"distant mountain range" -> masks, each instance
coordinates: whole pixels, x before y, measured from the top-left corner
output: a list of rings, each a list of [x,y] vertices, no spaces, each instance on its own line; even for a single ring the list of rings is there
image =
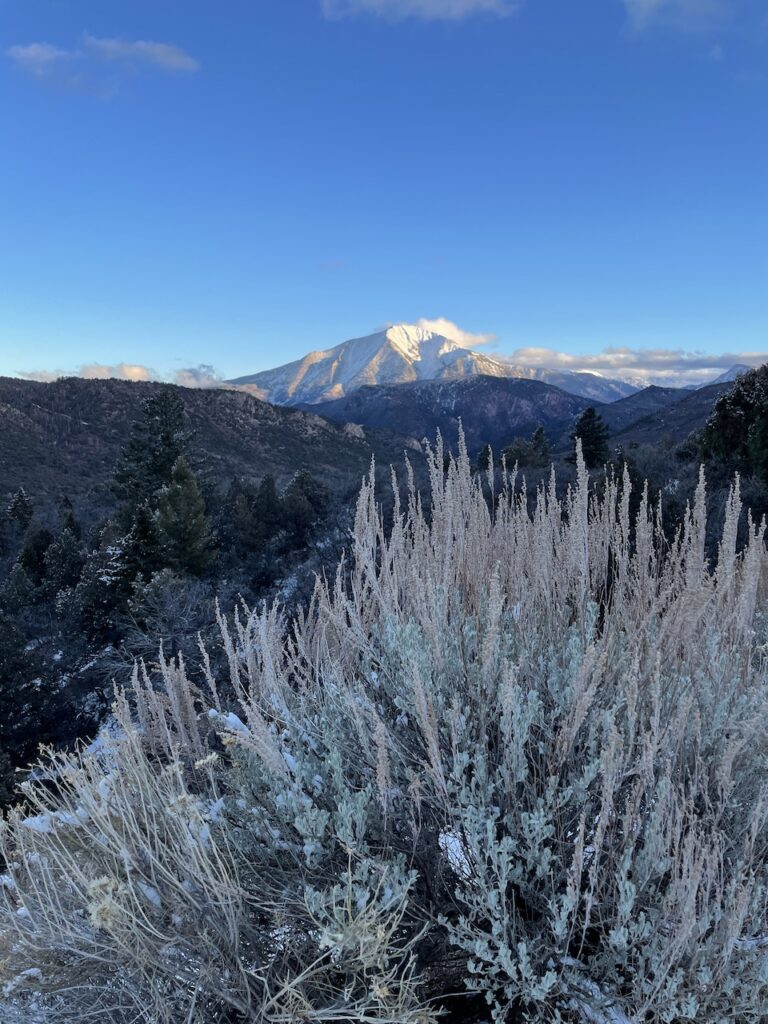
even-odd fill
[[[577,416],[592,403],[610,427],[613,444],[679,442],[705,423],[717,398],[731,387],[729,381],[695,390],[650,387],[619,400],[601,404],[541,381],[476,374],[458,378],[360,387],[344,397],[299,408],[277,407],[235,389],[176,389],[184,402],[189,426],[208,469],[207,481],[219,494],[235,475],[256,480],[270,472],[282,486],[302,467],[321,477],[338,496],[352,495],[373,458],[382,476],[408,452],[419,475],[423,467],[421,440],[434,441],[438,429],[449,445],[454,446],[461,421],[470,450],[475,453],[489,442],[497,452],[516,437],[527,437],[542,424],[556,450],[564,451]],[[170,384],[65,378],[50,384],[0,377],[0,498],[24,484],[41,510],[53,510],[61,493],[69,494],[87,523],[106,513],[113,502],[107,486],[117,458],[145,399]]]
[[[602,416],[610,425],[614,422],[613,443],[618,445],[671,443],[677,444],[683,441],[693,432],[700,429],[707,421],[718,398],[730,390],[733,381],[726,381],[700,387],[694,390],[679,389],[680,400],[664,401],[650,412],[622,424],[611,420],[614,409],[622,403],[606,406],[600,410]],[[661,391],[673,389],[649,389],[645,391]],[[641,392],[637,397],[645,396],[646,392]]]
[[[489,443],[497,452],[516,437],[528,437],[537,426],[543,426],[556,451],[564,449],[578,414],[592,404],[604,419],[616,444],[679,442],[704,425],[718,397],[730,388],[730,383],[710,385],[694,390],[652,386],[611,403],[596,403],[540,381],[479,377],[467,379],[360,388],[343,398],[304,407],[337,422],[400,432],[417,441],[434,439],[438,429],[449,444],[456,442],[460,421],[471,453]]]
[[[403,323],[389,327],[367,336],[350,340],[329,349],[311,352],[299,360],[271,369],[233,379],[227,383],[275,405],[306,406],[342,400],[364,387],[384,387],[430,381],[452,381],[481,376],[498,378],[539,381],[595,403],[611,403],[628,397],[653,385],[651,380],[636,374],[622,379],[605,377],[595,373],[529,366],[514,363],[500,356],[473,351],[457,340],[421,326]],[[732,381],[752,368],[738,363],[707,384],[677,389],[683,391]]]
[[[540,381],[594,402],[611,402],[635,393],[639,387],[624,381],[605,378],[594,374],[516,365],[499,358],[470,350],[455,340],[415,325],[399,324],[365,337],[347,341],[328,350],[311,352],[301,359],[277,368],[234,379],[228,383],[249,391],[257,397],[278,405],[309,405],[341,399],[363,387],[408,384],[423,381],[448,381],[480,376]]]

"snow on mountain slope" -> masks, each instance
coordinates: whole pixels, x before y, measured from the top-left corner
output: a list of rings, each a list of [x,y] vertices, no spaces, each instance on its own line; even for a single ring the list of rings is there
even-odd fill
[[[537,367],[528,367],[504,362],[502,365],[507,369],[506,376],[515,378],[537,380],[559,388],[567,392],[596,402],[607,403],[627,397],[642,389],[635,384],[621,380],[606,378],[600,375],[584,371],[568,371]]]
[[[713,384],[721,384],[733,382],[741,375],[750,371],[753,367],[743,364],[736,364],[710,382],[706,385],[700,385],[703,387]]]
[[[258,397],[278,405],[312,404],[341,398],[365,386],[398,384],[430,380],[454,380],[481,375],[494,377],[532,379],[552,384],[574,394],[594,401],[609,402],[634,393],[638,389],[631,385],[592,374],[519,366],[465,348],[457,341],[416,325],[398,324],[368,336],[351,340],[327,350],[311,352],[301,359],[277,368],[238,378],[228,383],[245,388]]]

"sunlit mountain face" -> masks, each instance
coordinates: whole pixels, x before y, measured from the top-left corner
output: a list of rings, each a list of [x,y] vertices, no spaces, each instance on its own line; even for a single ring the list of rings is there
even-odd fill
[[[420,381],[451,380],[480,376],[536,380],[555,385],[568,392],[595,401],[610,402],[627,396],[639,390],[635,384],[587,373],[517,365],[495,356],[473,351],[459,341],[418,325],[398,324],[364,337],[350,340],[330,349],[312,352],[301,359],[277,368],[237,378],[230,383],[245,387],[259,397],[276,404],[288,405],[309,404],[340,399],[364,386],[405,384]]]

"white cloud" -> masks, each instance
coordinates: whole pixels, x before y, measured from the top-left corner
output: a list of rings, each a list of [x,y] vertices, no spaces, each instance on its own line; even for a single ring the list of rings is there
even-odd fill
[[[60,49],[50,44],[37,42],[26,45],[13,46],[6,51],[6,55],[15,63],[18,68],[36,77],[42,77],[48,75],[61,66],[62,62],[66,62],[77,56],[77,52]]]
[[[509,355],[495,357],[512,363],[545,368],[594,373],[607,377],[646,380],[650,383],[673,386],[705,383],[737,364],[756,366],[768,361],[768,353],[747,352],[711,354],[669,349],[606,348],[595,354],[576,355],[545,348],[528,347],[517,349]]]
[[[81,90],[105,97],[111,96],[123,79],[141,69],[157,71],[170,74],[193,73],[199,70],[200,64],[196,59],[177,46],[171,44],[142,40],[131,41],[114,38],[98,38],[85,34],[80,48],[64,49],[46,42],[35,42],[6,49],[6,56],[22,71],[38,79],[45,79],[65,88]]]
[[[665,21],[680,27],[689,29],[710,27],[729,15],[730,9],[724,0],[622,0],[633,26],[640,31],[659,21]]]
[[[440,317],[435,319],[423,318],[417,321],[416,326],[433,332],[458,343],[463,347],[471,348],[494,341],[496,336],[492,334],[480,334],[467,331],[461,328],[456,324],[445,318]]]
[[[202,364],[196,367],[183,368],[174,372],[170,377],[162,377],[153,369],[143,365],[123,362],[115,365],[94,363],[81,366],[77,370],[37,371],[20,371],[18,375],[24,378],[41,382],[52,382],[65,377],[79,377],[84,379],[99,380],[115,379],[138,382],[170,379],[177,385],[189,388],[225,388],[229,387],[212,365]]]
[[[44,382],[51,382],[64,377],[80,377],[84,379],[94,379],[98,380],[115,379],[130,381],[149,381],[158,379],[157,374],[148,367],[135,364],[121,363],[113,366],[95,363],[82,366],[77,371],[20,371],[19,376],[28,379]]]
[[[131,41],[114,38],[97,38],[86,34],[84,41],[85,48],[92,54],[102,60],[136,65],[141,64],[153,67],[160,70],[171,72],[194,72],[200,69],[199,62],[179,47],[169,44],[143,40]]]
[[[174,382],[181,386],[191,388],[223,388],[228,386],[222,379],[214,367],[208,364],[202,364],[196,367],[182,368],[174,373]]]
[[[107,379],[114,378],[131,381],[147,381],[156,379],[154,372],[148,368],[141,365],[121,363],[115,366],[107,366],[99,364],[93,364],[82,367],[79,375],[86,379]]]
[[[427,20],[457,21],[469,16],[482,13],[504,16],[513,12],[519,5],[518,0],[321,0],[322,12],[329,18],[341,18],[364,14],[372,14],[396,20],[408,18],[416,18]]]

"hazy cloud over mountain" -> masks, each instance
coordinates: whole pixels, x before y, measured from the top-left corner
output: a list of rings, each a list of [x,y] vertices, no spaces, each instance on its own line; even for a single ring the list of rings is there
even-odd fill
[[[467,348],[473,348],[490,343],[496,339],[495,334],[484,334],[467,331],[448,319],[441,317],[434,319],[423,318],[416,321],[416,326],[443,336]]]
[[[63,377],[72,376],[81,377],[85,379],[117,379],[133,381],[141,381],[158,380],[157,374],[146,366],[124,363],[111,366],[102,364],[90,364],[82,366],[77,371],[66,371],[62,370],[52,371],[19,371],[19,376],[28,379],[43,382],[51,382]]]
[[[229,386],[211,364],[202,364],[196,367],[183,368],[176,371],[173,378],[175,383],[181,386],[193,388],[217,388]]]
[[[647,380],[654,383],[676,386],[706,383],[733,366],[738,364],[757,366],[768,360],[768,353],[738,352],[711,354],[673,349],[658,349],[606,348],[595,354],[578,355],[561,352],[549,348],[523,347],[504,355],[495,355],[498,359],[518,364],[575,371],[586,371],[613,378]]]
[[[61,370],[49,371],[41,370],[19,371],[20,377],[41,382],[51,382],[64,377],[80,377],[86,379],[116,379],[132,381],[156,381],[164,379],[180,386],[192,388],[227,388],[227,384],[213,366],[207,364],[179,369],[165,378],[150,367],[122,362],[116,365],[96,364],[84,365],[75,370]]]

